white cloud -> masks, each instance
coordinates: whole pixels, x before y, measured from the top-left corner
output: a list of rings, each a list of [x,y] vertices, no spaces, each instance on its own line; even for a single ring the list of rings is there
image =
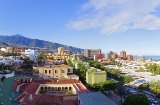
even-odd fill
[[[83,5],[77,18],[76,19],[71,21],[67,26],[74,29],[79,30],[95,29],[99,29],[102,33],[107,34],[111,33],[116,32],[124,31],[130,29],[136,29],[155,30],[160,29],[160,18],[158,15],[160,15],[160,9],[159,11],[158,8],[160,8],[160,0],[89,0],[88,2]],[[158,11],[159,13],[157,16]]]

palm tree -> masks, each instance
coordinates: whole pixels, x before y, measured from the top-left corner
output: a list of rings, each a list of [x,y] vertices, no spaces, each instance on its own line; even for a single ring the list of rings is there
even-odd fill
[[[37,57],[38,64],[39,62],[40,64],[43,63],[44,65],[45,61],[45,60],[47,56],[44,54],[43,53],[39,53]]]
[[[155,93],[160,93],[160,81],[156,82],[152,82],[149,86],[151,87],[149,87],[151,90],[152,91]]]

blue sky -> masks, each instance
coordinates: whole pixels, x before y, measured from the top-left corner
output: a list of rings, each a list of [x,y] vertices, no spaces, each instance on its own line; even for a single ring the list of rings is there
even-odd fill
[[[136,54],[149,55],[160,55],[160,47],[159,49],[160,41],[160,0],[137,0],[118,0],[57,0],[0,0],[0,35],[9,35],[20,34],[27,37],[36,39],[40,39],[59,43],[81,48],[92,48],[96,49],[100,48],[104,52],[112,50],[118,53],[118,55],[121,50],[125,50],[128,54],[138,55]]]

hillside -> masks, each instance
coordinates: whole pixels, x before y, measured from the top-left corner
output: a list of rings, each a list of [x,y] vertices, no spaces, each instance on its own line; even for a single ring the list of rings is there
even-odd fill
[[[64,50],[68,50],[72,52],[83,52],[83,49],[74,47],[61,44],[47,41],[37,39],[33,39],[25,37],[21,35],[17,34],[17,35],[8,36],[0,35],[0,42],[3,42],[13,45],[25,46],[32,47],[47,48],[51,50],[55,50],[56,48],[56,51],[58,47],[64,47]]]

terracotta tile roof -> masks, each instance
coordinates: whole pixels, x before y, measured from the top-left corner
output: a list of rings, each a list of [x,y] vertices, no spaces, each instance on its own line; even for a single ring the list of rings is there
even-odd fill
[[[19,101],[27,95],[28,94],[23,94],[21,95],[17,98],[14,100],[17,102],[21,102]]]
[[[40,80],[36,79],[38,80],[33,80],[33,82],[43,84],[54,84],[56,82],[54,81],[49,79],[45,80]]]
[[[26,77],[24,78],[19,78],[15,80],[13,85],[12,90],[14,92],[16,92],[17,85],[22,82],[22,81],[19,80],[24,79],[27,80],[29,79],[30,81],[31,77]],[[21,82],[17,82],[19,81],[20,81]]]
[[[40,85],[40,84],[32,82],[25,91],[26,93],[31,94],[35,94]]]
[[[89,93],[88,89],[87,89],[82,85],[84,84],[78,83],[76,84],[79,89],[81,93]]]
[[[67,79],[53,80],[48,79],[46,80],[35,80],[32,82],[43,84],[70,84],[79,83],[81,82],[75,79]]]
[[[19,87],[19,91],[23,92],[28,88],[29,84],[24,84]]]
[[[17,84],[18,86],[18,81],[16,80],[15,79],[12,89],[13,92],[16,92]]]
[[[57,81],[56,84],[70,84],[79,83],[81,82],[75,79],[61,79]]]
[[[63,101],[63,105],[78,105],[78,100],[65,100],[67,101]]]
[[[63,102],[63,96],[47,95],[43,94],[44,95],[41,95],[33,105],[64,105]]]
[[[75,88],[76,92],[76,93],[80,94],[81,92],[77,86],[76,85],[75,83],[73,86]]]

